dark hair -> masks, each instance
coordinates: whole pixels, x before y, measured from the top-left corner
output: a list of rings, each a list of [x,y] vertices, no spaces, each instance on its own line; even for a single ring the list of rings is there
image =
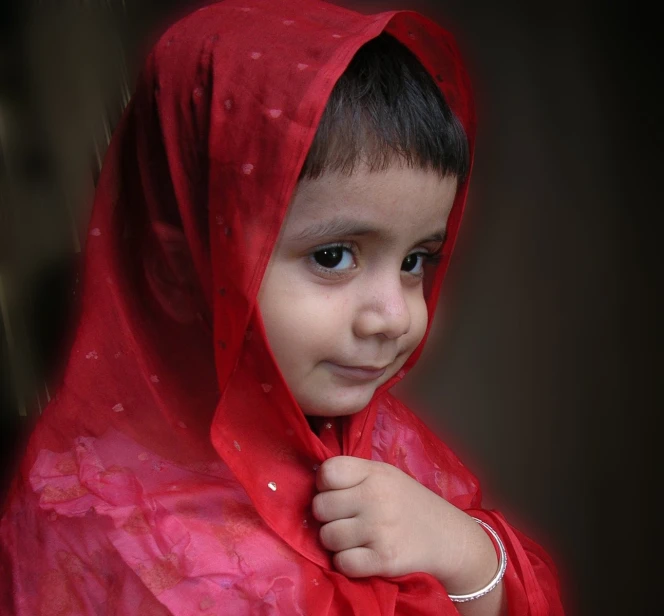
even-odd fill
[[[437,84],[411,51],[393,37],[383,33],[360,48],[333,89],[300,175],[300,179],[316,179],[329,170],[351,175],[359,163],[367,164],[371,171],[384,170],[399,159],[408,165],[438,172],[441,176],[452,175],[462,181],[469,170],[469,149],[464,129],[447,104]]]

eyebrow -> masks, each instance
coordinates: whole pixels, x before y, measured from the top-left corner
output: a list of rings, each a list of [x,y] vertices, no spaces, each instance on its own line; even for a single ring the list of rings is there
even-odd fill
[[[335,218],[330,220],[313,224],[306,228],[296,235],[290,238],[293,241],[313,241],[328,237],[347,236],[351,236],[356,237],[369,235],[384,236],[389,235],[380,229],[351,219],[343,218]],[[444,242],[446,235],[446,229],[444,228],[422,239],[419,243],[432,242]]]

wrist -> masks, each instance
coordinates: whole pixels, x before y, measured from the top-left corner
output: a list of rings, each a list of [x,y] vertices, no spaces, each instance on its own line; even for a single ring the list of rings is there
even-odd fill
[[[495,576],[499,566],[499,558],[495,547],[487,531],[472,517],[461,512],[463,519],[455,533],[455,549],[450,550],[449,544],[445,548],[447,558],[439,556],[438,566],[435,570],[434,575],[445,587],[448,593],[458,595],[471,593],[483,587]]]

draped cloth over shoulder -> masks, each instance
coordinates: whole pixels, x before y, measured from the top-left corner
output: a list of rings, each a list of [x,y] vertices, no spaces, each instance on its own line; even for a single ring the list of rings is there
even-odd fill
[[[397,376],[378,390],[368,408],[316,434],[311,428],[286,387],[268,349],[256,303],[257,292],[327,98],[358,48],[385,31],[411,49],[436,81],[474,146],[475,122],[468,80],[451,35],[416,12],[390,12],[367,16],[313,0],[230,0],[197,10],[168,29],[148,56],[134,95],[114,135],[99,179],[86,249],[81,316],[62,385],[36,427],[4,511],[0,531],[0,613],[25,616],[259,614],[306,615],[439,615],[457,613],[444,588],[431,576],[417,573],[397,579],[348,579],[334,571],[311,514],[315,469],[327,457],[342,454],[375,459],[396,465],[457,506],[487,521],[499,532],[508,549],[510,565],[505,580],[511,615],[560,615],[556,576],[547,555],[495,512],[482,510],[478,483],[461,463],[388,389],[409,370],[420,354],[420,346]],[[428,291],[429,315],[433,313],[466,200],[467,182],[460,187],[449,221],[443,260]],[[192,281],[180,295],[165,301],[159,285],[180,276],[184,266]],[[184,232],[186,251],[178,251],[175,229]]]

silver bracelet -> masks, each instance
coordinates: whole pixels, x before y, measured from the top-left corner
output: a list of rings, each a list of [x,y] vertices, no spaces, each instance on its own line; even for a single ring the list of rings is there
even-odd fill
[[[472,518],[483,527],[495,540],[497,544],[499,553],[499,560],[498,569],[494,577],[486,586],[472,593],[457,595],[450,594],[449,596],[452,602],[459,603],[465,602],[477,599],[487,594],[496,588],[501,581],[505,573],[507,565],[507,555],[505,547],[499,536],[494,529],[480,519]]]

